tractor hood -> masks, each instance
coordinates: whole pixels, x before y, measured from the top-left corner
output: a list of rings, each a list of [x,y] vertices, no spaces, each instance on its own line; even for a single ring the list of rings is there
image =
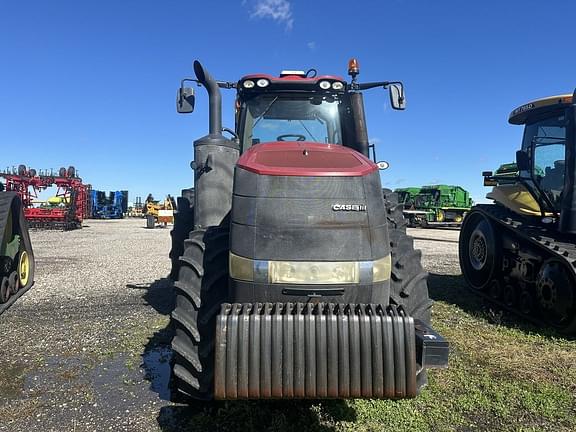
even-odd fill
[[[281,141],[254,145],[241,156],[237,163],[240,168],[262,175],[283,176],[323,176],[342,177],[365,176],[377,170],[377,166],[366,157],[354,150],[340,145],[316,143],[312,142],[289,142]]]

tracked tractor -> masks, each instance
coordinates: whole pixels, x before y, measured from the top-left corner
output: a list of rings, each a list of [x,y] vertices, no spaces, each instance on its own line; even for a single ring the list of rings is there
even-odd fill
[[[358,64],[354,59],[349,65],[350,82],[333,75],[318,76],[316,71],[283,71],[279,77],[263,74],[248,75],[235,82],[216,81],[199,62],[194,62],[195,79],[188,79],[207,89],[209,100],[209,134],[194,142],[194,180],[193,228],[183,243],[178,277],[175,283],[176,305],[170,319],[175,331],[173,340],[172,381],[175,392],[196,399],[367,398],[403,398],[416,396],[426,382],[426,369],[447,365],[448,343],[430,327],[431,302],[419,251],[414,251],[412,239],[406,235],[402,208],[389,190],[383,198],[379,170],[388,164],[370,159],[362,91],[374,88],[389,89],[392,108],[405,109],[403,86],[398,82],[358,83]],[[235,129],[222,128],[220,88],[236,90]],[[180,86],[177,101],[178,112],[192,112],[195,100],[193,87]]]
[[[34,257],[29,236],[27,222],[24,215],[21,199],[16,192],[4,192],[0,186],[0,314],[16,301],[19,297],[33,285],[35,264]]]
[[[495,204],[481,204],[472,208],[462,225],[459,246],[460,263],[464,277],[473,290],[497,304],[539,324],[553,327],[562,332],[576,333],[576,193],[575,189],[576,165],[576,109],[574,95],[569,94],[540,99],[521,106],[510,113],[509,122],[515,125],[525,125],[521,149],[516,152],[516,163],[502,165],[495,173],[488,171],[483,173],[485,185],[494,187],[487,196]]]

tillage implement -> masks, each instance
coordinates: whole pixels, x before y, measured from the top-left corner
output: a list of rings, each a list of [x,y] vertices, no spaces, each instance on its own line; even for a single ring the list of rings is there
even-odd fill
[[[262,74],[247,75],[236,82],[216,81],[197,60],[194,64],[196,79],[183,79],[176,101],[179,113],[194,111],[194,88],[183,86],[188,80],[206,88],[209,98],[209,134],[194,142],[194,190],[190,210],[182,213],[177,221],[193,228],[179,239],[182,229],[173,229],[173,245],[182,249],[175,286],[177,297],[171,320],[175,330],[173,341],[172,381],[175,392],[197,399],[339,398],[414,398],[427,381],[426,369],[447,365],[448,343],[430,327],[430,301],[425,273],[411,238],[406,235],[406,222],[395,194],[387,190],[383,197],[379,171],[389,164],[371,160],[365,119],[362,90],[388,88],[393,109],[405,109],[404,87],[399,82],[357,83],[358,63],[353,59],[349,64],[350,83],[337,76],[320,76],[314,71],[283,71],[279,77]],[[222,128],[220,88],[235,90],[235,129]]]
[[[465,278],[472,289],[499,305],[541,325],[549,326],[565,333],[576,333],[576,137],[576,96],[568,94],[536,100],[514,110],[509,117],[510,124],[525,125],[521,149],[516,152],[516,163],[502,165],[495,173],[484,172],[484,185],[495,187],[486,197],[494,200],[494,204],[481,204],[472,208],[462,224],[459,247],[460,263]]]

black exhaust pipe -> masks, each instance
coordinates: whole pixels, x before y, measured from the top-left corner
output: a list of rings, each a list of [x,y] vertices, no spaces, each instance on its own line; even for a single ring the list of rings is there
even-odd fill
[[[194,221],[195,229],[205,229],[212,226],[219,226],[225,222],[227,216],[231,209],[234,168],[239,155],[239,146],[235,141],[225,138],[222,134],[222,104],[220,90],[218,84],[201,64],[196,60],[193,67],[198,80],[207,90],[209,97],[209,134],[199,139],[194,142],[194,161],[192,165],[194,172],[194,186],[195,190],[194,201]]]
[[[196,76],[198,80],[207,90],[209,97],[209,135],[221,135],[222,131],[222,112],[221,93],[217,83],[199,61],[195,60],[193,66]]]
[[[369,145],[366,122],[364,109],[363,96],[361,92],[355,92],[350,95],[350,102],[353,115],[354,129],[354,139],[357,151],[369,158]]]
[[[565,164],[565,170],[563,196],[561,208],[560,225],[560,231],[565,233],[576,234],[576,142],[576,89],[573,94],[572,104],[568,110],[566,137]]]

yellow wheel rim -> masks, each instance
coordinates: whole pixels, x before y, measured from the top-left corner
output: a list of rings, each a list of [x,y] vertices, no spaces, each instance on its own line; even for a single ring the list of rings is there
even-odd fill
[[[30,265],[29,257],[26,251],[22,251],[20,255],[19,265],[18,270],[18,274],[21,286],[24,287],[28,284]]]
[[[437,221],[439,222],[443,222],[444,220],[444,212],[441,210],[439,210],[437,214]]]

